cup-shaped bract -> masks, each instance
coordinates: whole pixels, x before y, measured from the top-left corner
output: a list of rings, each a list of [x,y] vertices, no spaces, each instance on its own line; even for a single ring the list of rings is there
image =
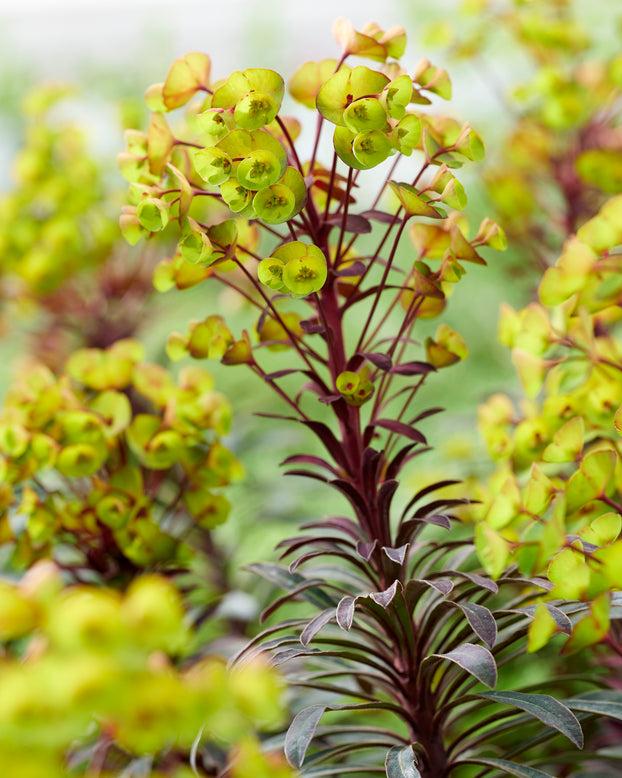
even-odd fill
[[[195,119],[199,130],[220,140],[232,129],[234,123],[230,117],[230,114],[222,109],[214,108],[210,108],[196,115]]]
[[[89,409],[99,416],[102,424],[101,428],[104,436],[109,440],[115,437],[128,426],[131,420],[132,410],[130,402],[125,393],[113,390],[106,390],[95,396],[89,404]]]
[[[182,255],[185,260],[193,264],[200,264],[209,263],[213,252],[213,248],[211,242],[205,232],[192,230],[179,242],[179,248]]]
[[[0,423],[0,450],[2,454],[10,457],[17,458],[21,456],[27,451],[30,441],[30,435],[26,428],[20,424],[8,421]]]
[[[166,165],[169,160],[175,144],[175,137],[166,119],[163,114],[155,113],[151,115],[150,124],[148,130],[148,159],[150,172],[155,176],[161,176],[164,172]]]
[[[232,160],[236,160],[233,171],[233,176],[237,175],[238,164],[253,153],[262,150],[269,151],[278,162],[279,178],[284,172],[287,165],[287,154],[284,147],[278,139],[268,132],[261,130],[249,131],[245,129],[234,129],[228,135],[218,142],[217,147],[227,153]],[[271,161],[274,165],[273,157],[268,157]]]
[[[452,91],[452,87],[450,79],[446,70],[442,68],[434,67],[427,59],[422,59],[417,65],[413,77],[413,81],[418,84],[427,91],[434,93],[447,100],[451,99]]]
[[[346,66],[342,66],[321,88],[317,95],[317,108],[322,116],[338,126],[345,126],[344,112],[352,102],[362,98],[379,95],[390,82],[387,76],[364,66],[358,66],[351,70]]]
[[[58,429],[59,441],[62,445],[68,445],[78,443],[84,443],[95,446],[101,446],[104,442],[104,437],[102,425],[100,421],[96,415],[82,410],[58,410],[56,414],[56,424]]]
[[[237,124],[241,127],[248,130],[254,130],[260,128],[274,120],[278,111],[278,108],[272,96],[266,93],[258,92],[253,91],[244,96],[236,105],[234,111],[234,118]]]
[[[259,149],[252,152],[243,160],[238,164],[237,173],[237,178],[240,184],[247,189],[254,191],[263,189],[276,183],[281,176],[281,168],[280,161],[274,153],[266,149]]]
[[[111,493],[103,497],[95,506],[95,512],[99,521],[112,529],[119,529],[125,527],[131,518],[131,511],[132,507],[128,496],[121,493]]]
[[[162,100],[166,110],[172,110],[186,104],[198,91],[207,88],[209,81],[211,65],[210,59],[206,54],[199,52],[191,52],[176,60],[171,67],[162,88]]]
[[[269,224],[276,224],[285,222],[292,216],[296,208],[296,199],[292,190],[288,186],[278,183],[261,190],[253,197],[253,206],[259,218]]]
[[[350,371],[344,371],[336,378],[336,387],[340,394],[345,395],[353,395],[360,383],[360,377],[356,372]]]
[[[413,95],[413,85],[411,77],[404,73],[393,80],[385,89],[382,96],[385,102],[390,116],[394,119],[401,119],[405,116],[406,110],[406,106],[411,102]]]
[[[212,493],[209,489],[198,488],[193,490],[186,490],[184,494],[184,503],[190,513],[199,525],[207,529],[211,529],[225,522],[229,514],[231,508],[231,504],[224,495]]]
[[[164,102],[163,90],[164,86],[164,82],[159,82],[151,85],[147,88],[144,95],[145,103],[150,110],[154,112],[158,112],[162,113],[167,111],[167,108]]]
[[[128,244],[135,245],[145,236],[145,229],[140,222],[136,214],[136,207],[127,205],[122,207],[122,213],[119,219],[119,224],[122,235]]]
[[[187,637],[187,633],[184,621],[185,616],[182,598],[178,590],[171,581],[162,576],[150,574],[141,576],[131,583],[121,604],[121,615],[124,622],[131,630],[137,644],[149,651],[158,650],[173,654],[182,648]]]
[[[67,589],[48,612],[44,630],[53,647],[69,652],[87,648],[96,652],[114,651],[123,645],[125,634],[125,627],[121,619],[120,608],[121,598],[117,592],[92,586],[81,586]]]
[[[210,147],[197,150],[193,158],[193,164],[196,171],[201,178],[209,184],[213,186],[217,186],[222,184],[230,178],[232,167],[232,161],[228,154],[224,151],[215,147]]]
[[[156,409],[164,409],[176,394],[177,389],[175,380],[171,374],[163,366],[152,363],[146,362],[135,367],[132,378],[132,384],[134,389],[151,403]]]
[[[16,639],[29,632],[37,625],[37,611],[33,603],[20,592],[18,587],[8,582],[0,581],[0,640],[4,641]]]
[[[117,341],[106,350],[87,348],[77,350],[70,356],[66,364],[66,370],[69,375],[89,388],[98,391],[108,389],[123,389],[130,383],[135,365],[145,358],[144,348],[140,342],[129,338]]]
[[[233,213],[238,213],[242,216],[250,217],[248,210],[253,211],[252,203],[253,193],[247,189],[235,178],[231,178],[221,185],[221,195],[224,201]]]
[[[271,289],[278,291],[284,289],[283,274],[284,262],[276,257],[272,256],[264,259],[259,264],[257,270],[259,281],[263,284]]]
[[[221,316],[211,315],[202,321],[191,324],[187,345],[189,354],[196,359],[208,358],[210,359],[221,358],[233,342],[233,336]]]
[[[327,275],[327,263],[323,252],[313,244],[306,244],[300,241],[292,241],[281,246],[271,255],[284,262],[282,277],[284,285],[294,296],[303,297],[320,290],[326,281]]]
[[[468,349],[461,335],[453,330],[447,324],[441,324],[438,328],[434,338],[428,337],[425,343],[427,361],[436,368],[440,368],[449,366],[467,357],[468,355]]]
[[[391,153],[393,149],[390,141],[387,135],[379,130],[370,130],[372,131],[358,133],[354,139],[352,145],[352,152],[361,165],[365,168],[371,168],[383,162]]]
[[[355,391],[351,394],[345,396],[345,400],[349,405],[360,406],[369,399],[370,399],[374,392],[374,387],[371,381],[367,379],[361,379]]]
[[[351,371],[343,371],[337,378],[335,383],[337,390],[348,404],[358,407],[368,400],[372,395],[374,391],[374,387],[371,381],[366,378],[366,372],[361,374]]]
[[[387,119],[386,112],[380,101],[376,98],[370,97],[366,97],[353,101],[345,110],[343,116],[345,124],[350,130],[356,133],[374,130],[380,130],[385,126]]]
[[[251,68],[242,72],[236,71],[230,75],[224,84],[215,91],[212,100],[212,108],[234,109],[234,118],[239,127],[249,130],[255,130],[274,120],[280,108],[284,90],[284,83],[282,77],[274,71],[260,68]]]
[[[421,119],[414,114],[407,114],[398,122],[391,133],[391,140],[399,152],[409,157],[413,150],[419,147],[421,143],[422,131]]]
[[[290,94],[296,101],[301,103],[312,110],[316,108],[316,100],[317,94],[322,86],[335,72],[338,66],[338,61],[335,59],[325,59],[319,62],[309,61],[302,65],[294,74],[290,80],[288,86]]]
[[[106,451],[100,447],[91,444],[83,443],[76,443],[64,447],[59,453],[56,459],[55,466],[60,474],[70,477],[79,477],[92,475],[97,472],[102,465],[105,459]]]
[[[227,365],[253,364],[254,361],[250,339],[248,332],[244,330],[240,339],[231,344],[221,359],[221,363]]]
[[[170,217],[170,209],[167,203],[157,198],[145,198],[137,205],[136,215],[140,223],[143,227],[151,232],[158,232],[164,229],[168,224]]]
[[[439,168],[430,185],[430,189],[438,193],[442,202],[450,207],[461,211],[467,204],[467,198],[463,186],[459,180],[455,178],[445,165]]]
[[[176,430],[162,428],[162,420],[157,416],[146,414],[138,414],[133,420],[127,431],[127,439],[132,451],[143,465],[155,470],[163,470],[171,467],[180,460],[184,442],[180,434]]]
[[[335,22],[332,29],[335,38],[342,48],[344,55],[355,55],[375,60],[384,63],[388,57],[400,58],[404,53],[406,44],[406,34],[404,28],[400,26],[396,26],[384,31],[374,22],[367,23],[360,31],[355,30],[351,22],[343,18],[339,18]]]

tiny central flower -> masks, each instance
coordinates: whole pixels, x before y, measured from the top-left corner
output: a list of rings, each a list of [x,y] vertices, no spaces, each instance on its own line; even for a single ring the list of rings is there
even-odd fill
[[[316,274],[306,265],[301,265],[296,275],[297,280],[301,280],[310,279],[314,278]]]
[[[263,162],[256,161],[253,165],[251,170],[249,174],[251,178],[258,178],[264,175],[266,170],[266,166]]]
[[[268,107],[264,101],[260,99],[251,99],[250,101],[249,110],[248,108],[250,114],[253,115],[265,110]]]

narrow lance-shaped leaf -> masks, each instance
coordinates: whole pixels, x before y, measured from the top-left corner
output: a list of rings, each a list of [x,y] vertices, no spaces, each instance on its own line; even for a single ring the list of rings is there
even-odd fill
[[[478,695],[492,701],[516,707],[524,711],[538,719],[543,723],[559,731],[579,748],[583,747],[583,733],[579,722],[575,716],[568,707],[549,695],[543,694],[529,694],[518,692],[489,692]]]
[[[320,720],[326,709],[327,706],[321,705],[314,705],[301,711],[297,714],[289,728],[285,738],[284,750],[287,760],[294,767],[299,769],[302,765],[309,745],[314,736],[316,730]]]
[[[403,564],[410,544],[407,543],[396,548],[392,547],[383,547],[382,549],[390,560],[400,565]]]
[[[534,768],[522,765],[502,759],[486,758],[479,758],[464,760],[464,763],[483,765],[497,768],[507,774],[515,776],[518,778],[555,778],[549,774]]]
[[[407,376],[414,375],[427,375],[428,373],[436,371],[436,368],[432,365],[426,362],[416,361],[410,361],[412,362],[403,363],[398,365],[394,365],[389,371],[389,373]]]
[[[386,756],[385,765],[386,774],[387,778],[421,778],[421,774],[417,768],[417,759],[412,747],[410,745],[404,748],[397,746],[390,749]]]
[[[622,693],[615,690],[597,690],[599,691],[590,692],[576,696],[565,701],[569,708],[579,711],[596,714],[622,721]]]
[[[435,208],[422,198],[415,188],[409,184],[390,181],[389,185],[399,200],[408,217],[417,216],[423,216],[431,218],[443,218],[444,214]]]
[[[249,569],[290,592],[309,580],[297,573],[290,573],[285,567],[269,563],[256,563],[248,566]],[[304,598],[323,609],[334,605],[329,596],[319,587],[315,587],[306,591]],[[318,579],[317,584],[321,583]]]
[[[443,654],[432,654],[424,660],[424,664],[428,661],[435,659],[446,659],[456,664],[489,688],[493,688],[496,684],[497,680],[497,667],[493,656],[487,648],[477,645],[466,643],[453,650]]]
[[[386,609],[394,598],[401,584],[396,579],[390,587],[383,591],[371,593],[370,595],[371,599],[382,607]]]
[[[489,609],[483,606],[473,603],[459,603],[458,606],[465,614],[470,625],[478,637],[482,640],[492,649],[496,641],[497,633],[497,626],[494,617]]]
[[[349,597],[345,597],[337,604],[336,615],[336,619],[339,627],[345,631],[349,631],[352,625],[356,601],[355,598]]]
[[[307,646],[314,636],[329,622],[335,617],[335,609],[330,608],[325,610],[309,622],[304,629],[300,636],[300,641],[303,646]]]
[[[425,444],[427,443],[425,436],[412,426],[396,420],[388,419],[380,419],[375,421],[374,420],[374,425],[384,428],[396,434],[402,435],[412,440]]]

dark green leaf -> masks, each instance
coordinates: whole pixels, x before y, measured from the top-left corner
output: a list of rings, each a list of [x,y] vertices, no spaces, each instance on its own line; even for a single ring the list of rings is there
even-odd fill
[[[256,563],[248,566],[249,569],[276,584],[290,593],[309,580],[303,576],[297,573],[290,573],[287,568],[270,563]],[[334,606],[334,603],[328,595],[319,588],[323,582],[317,578],[314,582],[315,586],[304,593],[303,598],[322,609]]]
[[[523,710],[564,735],[579,748],[583,748],[583,733],[578,720],[568,707],[549,695],[543,694],[528,694],[517,692],[490,692],[478,695],[492,701],[516,707]]]
[[[390,560],[398,564],[402,565],[406,556],[406,552],[407,552],[410,544],[407,543],[397,548],[389,547],[383,547],[382,549]]]
[[[339,603],[336,610],[336,619],[339,626],[345,631],[349,631],[352,625],[356,601],[355,598],[349,597],[344,597]]]
[[[407,592],[414,591],[422,588],[423,585],[431,588],[446,596],[448,594],[453,590],[453,584],[451,581],[443,579],[434,580],[422,579],[411,579],[407,585]]]
[[[320,720],[326,709],[325,705],[314,705],[300,711],[293,720],[286,735],[284,747],[286,758],[291,765],[296,768],[300,768],[303,764],[307,749],[314,735]]]
[[[361,215],[357,214],[348,214],[345,221],[345,231],[356,234],[371,233],[371,225],[368,220]],[[343,222],[343,219],[341,215],[336,215],[325,220],[325,223],[332,226],[342,226]]]
[[[497,668],[494,658],[488,649],[482,646],[466,643],[453,650],[443,654],[433,654],[426,658],[424,662],[433,659],[446,659],[458,665],[463,669],[482,683],[490,688],[494,687],[497,681]]]
[[[491,648],[494,646],[497,636],[497,627],[495,619],[489,609],[483,606],[471,603],[457,603],[458,607],[464,612],[470,625],[475,633]]]
[[[611,690],[598,690],[573,697],[565,701],[569,708],[580,711],[597,714],[620,720],[622,720],[622,692]]]
[[[374,550],[377,544],[376,539],[370,543],[358,542],[356,546],[356,551],[359,556],[366,561],[369,561]]]
[[[471,573],[460,571],[449,571],[454,575],[466,579],[479,586],[486,589],[492,593],[498,593],[498,586],[495,581],[475,573]]]
[[[374,426],[382,427],[396,434],[402,435],[410,439],[420,443],[426,444],[426,439],[423,434],[411,426],[402,422],[390,419],[379,419],[374,422]],[[393,368],[388,372],[395,372],[395,368]]]
[[[386,756],[385,767],[387,778],[421,778],[421,774],[416,767],[417,759],[411,745],[404,748],[397,746],[390,749]]]
[[[292,649],[287,649],[275,653],[272,659],[272,666],[277,667],[298,657],[306,657],[323,653],[318,649],[313,649],[309,648],[305,649],[301,648],[298,649],[294,648]]]
[[[311,640],[331,619],[335,617],[335,608],[330,608],[325,610],[308,623],[300,636],[300,642],[306,647]]]
[[[531,767],[521,765],[501,759],[485,758],[474,758],[465,761],[471,764],[479,764],[494,767],[504,771],[507,774],[515,776],[518,778],[555,778],[549,774]]]
[[[387,608],[394,598],[400,585],[396,579],[390,587],[383,591],[379,592],[375,592],[370,594],[371,599],[385,609]]]

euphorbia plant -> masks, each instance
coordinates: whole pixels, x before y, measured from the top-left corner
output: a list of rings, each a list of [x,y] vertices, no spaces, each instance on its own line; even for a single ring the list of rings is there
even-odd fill
[[[23,142],[12,165],[11,187],[0,196],[0,270],[4,325],[19,334],[19,324],[34,328],[26,345],[29,357],[60,372],[70,352],[83,346],[104,348],[121,339],[131,337],[147,324],[155,306],[151,279],[154,265],[164,252],[154,241],[148,248],[130,249],[119,234],[118,215],[119,186],[110,184],[107,177],[107,163],[93,152],[83,127],[57,113],[73,92],[69,86],[47,86],[35,88],[23,99],[23,112],[26,122]]]
[[[5,777],[133,774],[185,778],[197,771],[227,770],[234,777],[250,764],[255,774],[290,775],[283,756],[262,753],[254,732],[281,722],[282,682],[262,661],[237,674],[229,672],[213,641],[224,634],[235,642],[245,622],[216,615],[219,600],[230,590],[229,565],[211,532],[230,512],[225,488],[242,473],[237,460],[221,441],[230,424],[230,405],[206,371],[193,365],[174,376],[162,366],[145,361],[145,347],[130,336],[148,320],[153,293],[151,271],[158,249],[154,244],[128,251],[113,217],[119,200],[101,184],[102,164],[88,152],[80,129],[47,115],[47,109],[65,92],[43,88],[26,98],[26,113],[31,118],[24,147],[17,157],[15,187],[1,199],[0,218],[2,293],[4,302],[41,327],[21,356],[19,376],[7,390],[0,417],[0,761]]]
[[[536,4],[518,0],[464,0],[454,19],[438,21],[429,31],[431,39],[444,44],[449,55],[476,65],[483,86],[503,102],[505,120],[511,119],[500,148],[483,174],[486,194],[513,247],[520,255],[520,266],[543,271],[557,259],[565,240],[596,212],[608,196],[620,192],[622,167],[619,95],[622,84],[622,59],[618,46],[609,47],[594,22],[600,9],[584,17],[578,4],[568,0],[542,0]],[[509,40],[506,52],[514,65],[505,72],[502,56],[492,46],[501,34]],[[499,82],[491,63],[499,62]]]
[[[622,584],[620,575],[621,527],[619,436],[622,427],[619,330],[620,262],[616,248],[622,241],[620,226],[622,197],[616,196],[569,238],[556,265],[545,272],[539,287],[540,300],[517,312],[505,305],[500,320],[500,340],[511,349],[526,397],[518,408],[504,395],[494,395],[480,408],[480,427],[497,468],[490,481],[494,491],[483,493],[483,504],[477,508],[483,557],[490,570],[503,568],[510,553],[525,574],[547,572],[552,585],[551,598],[582,601],[581,618],[564,648],[569,652],[605,640],[618,652],[616,624],[610,624],[610,606]],[[542,611],[531,629],[531,643],[534,648],[544,644],[556,631]]]
[[[245,365],[273,389],[288,413],[268,413],[275,421],[301,424],[320,442],[325,454],[304,452],[285,459],[291,475],[309,477],[334,488],[346,499],[348,515],[318,518],[304,527],[305,533],[281,544],[290,565],[260,564],[253,569],[286,590],[264,614],[271,622],[239,659],[270,649],[277,664],[294,666],[290,678],[298,711],[284,741],[290,763],[312,776],[385,773],[391,778],[509,774],[531,778],[549,775],[531,762],[558,772],[581,760],[582,726],[567,706],[528,682],[518,682],[520,691],[493,691],[499,674],[523,653],[525,633],[546,583],[504,568],[497,583],[476,566],[471,539],[456,523],[451,509],[464,501],[441,496],[454,481],[444,479],[397,498],[403,468],[428,449],[424,420],[441,410],[417,406],[418,391],[433,373],[462,359],[468,351],[462,337],[443,323],[419,345],[413,336],[421,321],[442,315],[450,288],[463,278],[466,262],[484,266],[483,247],[504,248],[503,230],[486,218],[473,238],[460,211],[466,204],[465,190],[453,171],[483,156],[483,143],[472,127],[427,110],[434,98],[451,96],[448,74],[424,59],[410,75],[399,63],[407,42],[402,28],[384,31],[372,23],[359,32],[341,19],[333,27],[341,52],[339,59],[305,63],[288,82],[292,97],[314,111],[314,140],[307,160],[296,145],[301,123],[280,114],[285,82],[275,71],[250,68],[213,82],[209,57],[194,52],[174,62],[165,81],[147,90],[147,101],[153,112],[148,133],[131,132],[120,164],[132,187],[121,225],[130,242],[164,230],[178,230],[178,251],[155,271],[159,289],[218,282],[239,293],[255,316],[254,326],[236,336],[216,312],[169,338],[169,357],[214,357],[229,365]],[[542,606],[563,632],[572,628],[564,607]],[[164,114],[186,105],[186,124],[173,132]],[[283,368],[266,367],[265,348],[285,348]],[[285,604],[292,619],[274,623],[273,614]],[[373,60],[377,68],[348,64],[353,56]],[[323,162],[323,140],[332,137],[333,155]],[[573,685],[581,692],[589,683],[579,679]]]

